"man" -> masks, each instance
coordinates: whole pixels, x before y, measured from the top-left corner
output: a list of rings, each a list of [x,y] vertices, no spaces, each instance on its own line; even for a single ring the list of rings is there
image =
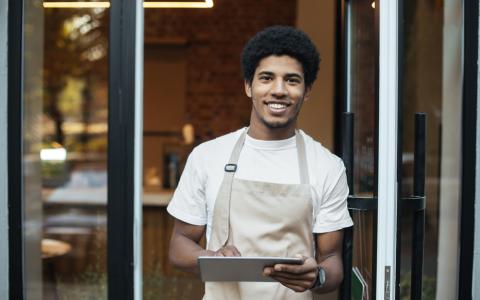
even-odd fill
[[[335,290],[343,279],[341,254],[343,233],[341,229],[352,226],[346,203],[348,190],[343,162],[302,131],[296,129],[297,118],[304,101],[308,100],[319,66],[318,52],[309,38],[302,32],[291,27],[274,26],[257,33],[246,45],[242,54],[242,62],[246,94],[252,101],[250,126],[202,144],[195,148],[190,155],[178,187],[167,211],[176,218],[170,245],[170,258],[173,264],[185,270],[197,272],[197,256],[267,256],[300,257],[304,260],[302,265],[277,265],[264,269],[264,276],[269,276],[278,282],[269,283],[233,282],[206,282],[204,299],[312,299],[312,293],[322,293]],[[199,241],[206,232],[207,242],[206,250],[199,246]]]

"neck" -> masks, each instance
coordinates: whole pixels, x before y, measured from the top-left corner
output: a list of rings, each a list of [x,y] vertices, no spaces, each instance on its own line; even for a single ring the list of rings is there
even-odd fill
[[[248,134],[252,138],[260,140],[278,140],[287,139],[295,135],[296,122],[292,122],[292,123],[285,127],[279,128],[271,128],[260,122],[256,122],[253,120],[251,120],[249,129]]]

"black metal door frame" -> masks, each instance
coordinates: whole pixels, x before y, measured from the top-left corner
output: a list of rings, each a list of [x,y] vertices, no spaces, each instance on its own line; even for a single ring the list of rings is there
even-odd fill
[[[22,142],[22,136],[23,87],[22,83],[23,75],[23,1],[9,0],[8,5],[8,99],[8,115],[7,119],[8,125],[8,190],[9,254],[9,298],[12,300],[21,300],[24,298],[23,273],[23,254],[24,250],[23,241],[23,196],[22,189],[23,185],[22,166],[22,155],[23,151]]]
[[[475,189],[480,188],[476,186],[476,167],[477,123],[477,107],[478,66],[479,4],[478,0],[465,0],[463,4],[463,27],[464,37],[463,54],[464,58],[463,69],[462,132],[462,146],[461,154],[462,160],[461,183],[460,234],[460,247],[458,299],[472,299],[472,285],[474,248],[475,220]]]
[[[135,207],[134,203],[135,191],[134,186],[135,176],[134,172],[135,152],[135,71],[136,12],[137,1],[127,0],[112,0],[110,10],[109,65],[109,108],[108,163],[108,202],[107,206],[108,232],[108,299],[134,299],[135,292],[134,287],[135,254],[134,237],[134,217]]]

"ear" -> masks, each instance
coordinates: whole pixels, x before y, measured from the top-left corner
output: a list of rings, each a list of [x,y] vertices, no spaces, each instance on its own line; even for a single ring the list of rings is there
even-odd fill
[[[252,90],[251,83],[250,83],[246,80],[244,80],[244,84],[245,90],[246,95],[250,98],[252,97]]]
[[[312,89],[311,85],[310,87],[309,85],[307,88],[306,86],[304,97],[304,101],[308,101],[310,97]]]

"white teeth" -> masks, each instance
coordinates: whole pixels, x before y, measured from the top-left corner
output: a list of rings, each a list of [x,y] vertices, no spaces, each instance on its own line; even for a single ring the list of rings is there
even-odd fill
[[[286,105],[284,104],[274,103],[270,103],[267,105],[271,108],[276,109],[282,109],[286,107]]]

